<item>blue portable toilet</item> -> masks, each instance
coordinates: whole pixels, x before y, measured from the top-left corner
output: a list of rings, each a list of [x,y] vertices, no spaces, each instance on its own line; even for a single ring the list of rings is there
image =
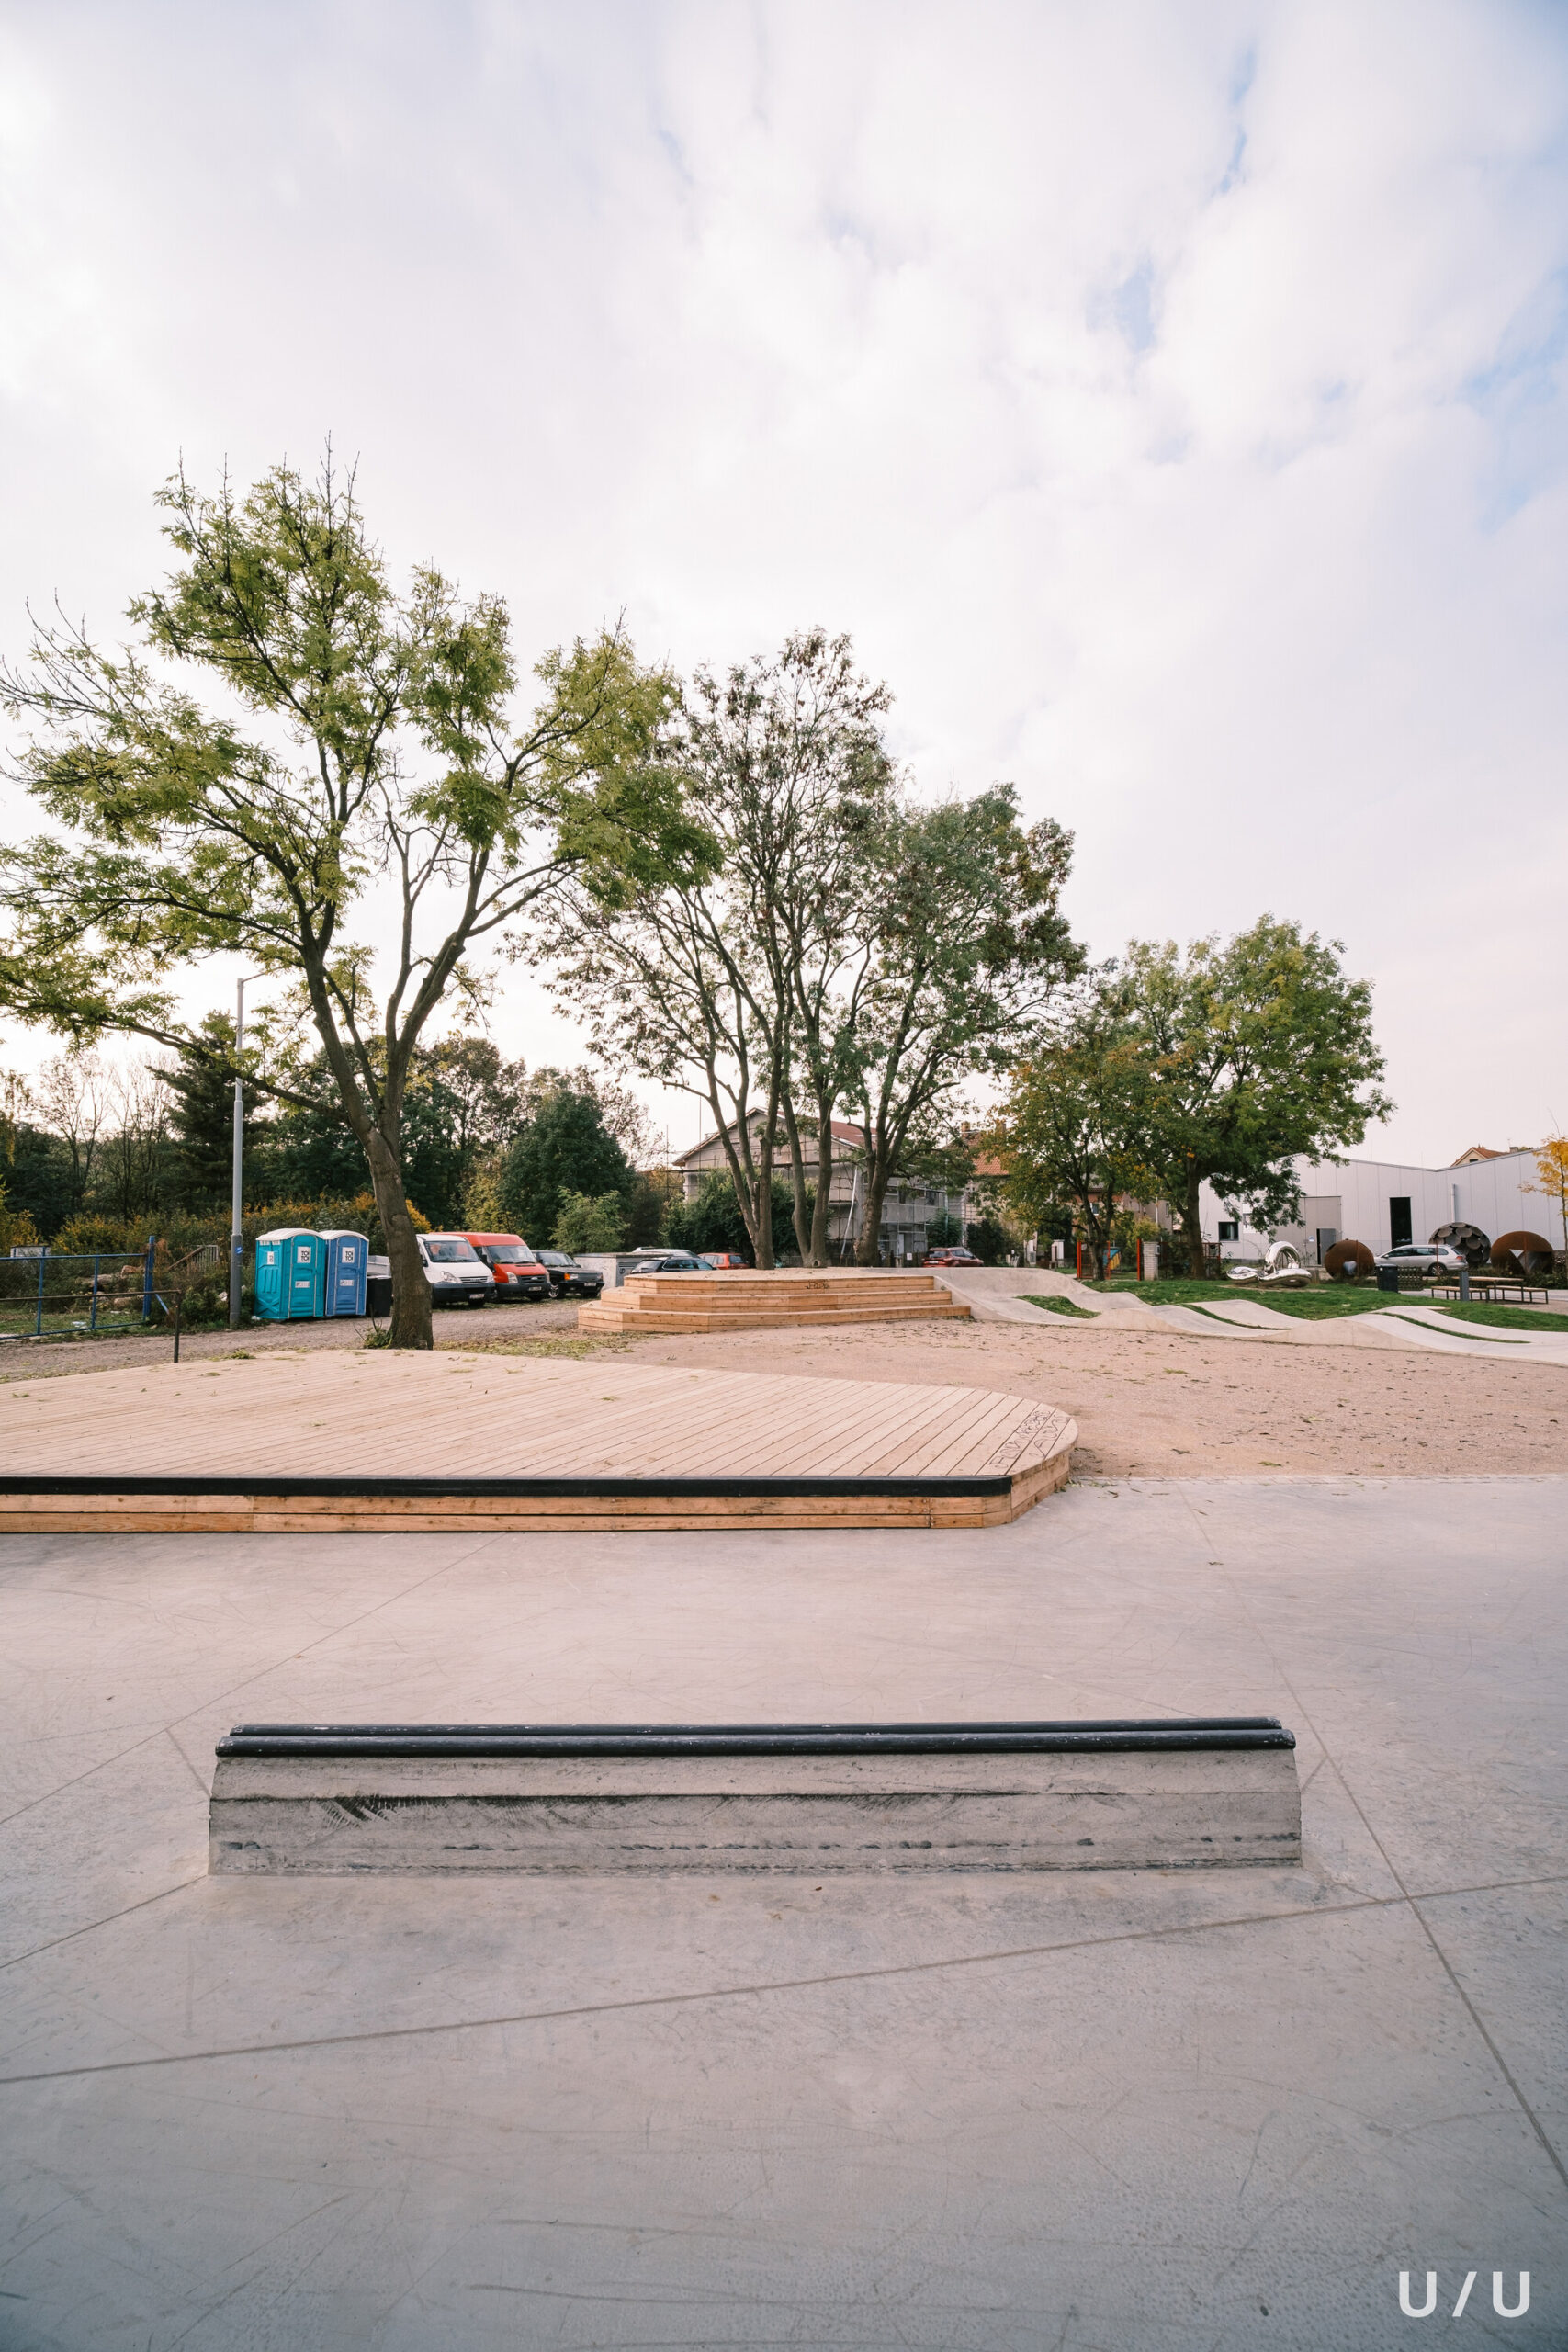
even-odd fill
[[[318,1234],[302,1228],[285,1228],[260,1237],[256,1243],[255,1284],[258,1318],[263,1320],[313,1319],[321,1317],[327,1246]]]
[[[326,1246],[323,1306],[324,1317],[363,1317],[366,1311],[366,1289],[368,1261],[367,1237],[344,1228],[324,1230],[318,1237]]]

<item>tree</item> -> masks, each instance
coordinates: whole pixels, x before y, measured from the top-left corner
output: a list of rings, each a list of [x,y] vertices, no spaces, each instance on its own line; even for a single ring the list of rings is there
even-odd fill
[[[833,1160],[832,1117],[840,1102],[859,1109],[866,1152],[866,1209],[860,1255],[874,1263],[885,1190],[917,1137],[936,1130],[965,1080],[1004,1067],[1055,984],[1082,963],[1057,907],[1072,843],[1052,822],[1024,829],[1010,786],[924,809],[910,807],[881,739],[888,695],[853,672],[849,640],[813,633],[789,639],[778,660],[738,666],[721,681],[700,672],[686,699],[683,753],[694,807],[725,848],[723,868],[692,885],[644,892],[615,917],[568,898],[555,937],[561,990],[589,1013],[599,1051],[708,1102],[757,1265],[775,1262],[770,1196],[777,1156],[788,1150],[801,1258],[825,1263]]]
[[[1088,977],[1043,1031],[1027,1059],[1017,1067],[993,1136],[1005,1170],[1001,1189],[1010,1206],[1028,1230],[1047,1229],[1061,1204],[1071,1204],[1076,1229],[1089,1247],[1096,1273],[1101,1276],[1116,1218],[1118,1196],[1156,1188],[1146,1159],[1151,1062],[1124,985],[1108,967]]]
[[[1199,1188],[1207,1180],[1252,1223],[1268,1227],[1300,1214],[1294,1160],[1323,1158],[1361,1142],[1369,1122],[1387,1115],[1392,1106],[1380,1083],[1384,1065],[1372,1037],[1370,984],[1346,977],[1338,961],[1344,946],[1266,914],[1222,948],[1214,937],[1197,941],[1182,956],[1173,943],[1130,944],[1122,969],[1126,1001],[1150,1066],[1142,1146],[1158,1193],[1179,1216],[1190,1269],[1201,1277],[1204,1267]]]
[[[1555,1202],[1562,1228],[1564,1251],[1568,1253],[1568,1135],[1548,1138],[1540,1148],[1535,1160],[1540,1182],[1527,1189],[1545,1195]]]
[[[551,1237],[554,1247],[568,1251],[616,1251],[622,1247],[626,1224],[626,1204],[620,1193],[611,1190],[595,1198],[576,1191],[565,1193]]]
[[[724,1170],[714,1170],[705,1176],[695,1201],[676,1201],[667,1218],[666,1238],[670,1245],[700,1253],[729,1251],[747,1258],[752,1250],[750,1227],[741,1208],[732,1180]],[[772,1257],[774,1263],[787,1252],[794,1227],[795,1204],[792,1186],[780,1178],[773,1178],[770,1203]]]
[[[83,1210],[92,1183],[99,1140],[109,1113],[108,1078],[96,1053],[87,1049],[57,1057],[42,1068],[34,1099],[45,1127],[59,1138],[65,1151],[64,1188],[54,1223],[66,1222]]]
[[[959,1089],[976,1075],[1006,1069],[1056,991],[1084,963],[1058,906],[1071,858],[1072,837],[1048,819],[1027,830],[1019,821],[1016,792],[998,785],[972,797],[896,813],[886,829],[875,864],[863,881],[863,921],[876,954],[854,1035],[844,1046],[852,1072],[847,1090],[856,1107],[863,1138],[865,1182],[857,1255],[861,1263],[877,1262],[881,1213],[887,1185],[909,1152],[940,1125]]]
[[[845,1081],[844,1014],[865,978],[872,950],[856,922],[870,833],[895,782],[879,730],[889,695],[854,672],[850,640],[816,630],[789,639],[779,656],[734,666],[721,678],[700,669],[685,696],[682,757],[693,806],[726,851],[721,869],[684,884],[645,892],[613,920],[580,894],[568,905],[557,939],[562,990],[590,1013],[598,1051],[706,1102],[721,1139],[750,1252],[761,1267],[775,1262],[771,1198],[778,1153],[789,1153],[796,1242],[805,1262],[826,1262],[833,1112]],[[807,1148],[810,1136],[816,1165],[814,1193]]]
[[[233,1131],[233,1087],[224,1074],[224,1062],[232,1063],[235,1027],[230,1016],[213,1012],[199,1025],[213,1050],[213,1058],[175,1057],[165,1067],[162,1077],[170,1095],[171,1181],[181,1203],[191,1206],[214,1206],[230,1200],[231,1190]],[[244,1102],[243,1149],[248,1167],[258,1141],[258,1124],[248,1093]]]
[[[514,1230],[537,1246],[554,1233],[568,1193],[584,1194],[594,1202],[614,1192],[625,1206],[635,1174],[625,1152],[608,1130],[596,1098],[563,1086],[546,1096],[503,1158],[495,1187],[501,1228]]]
[[[511,715],[516,680],[505,605],[491,595],[466,603],[435,570],[422,567],[400,595],[330,451],[316,481],[279,465],[242,499],[226,481],[208,498],[178,473],[159,495],[179,565],[172,579],[130,606],[141,649],[109,656],[63,619],[37,632],[30,668],[0,672],[0,697],[41,724],[19,773],[62,832],[8,854],[3,903],[13,928],[0,964],[0,997],[23,1017],[81,1037],[119,1028],[223,1067],[221,1053],[179,1015],[167,976],[187,961],[227,952],[301,990],[342,1113],[367,1159],[393,1269],[392,1345],[431,1346],[430,1296],[405,1204],[403,1116],[416,1050],[433,1016],[454,998],[478,1005],[488,984],[470,958],[486,944],[520,955],[520,930],[570,879],[596,905],[711,863],[714,846],[687,815],[663,749],[676,689],[665,673],[642,669],[618,630],[539,662],[540,704],[518,728]],[[210,710],[164,674],[164,662],[204,673],[221,700]],[[247,1068],[278,1100],[299,1100],[286,1063]],[[381,961],[355,915],[370,915],[389,946]]]
[[[107,1132],[101,1139],[92,1195],[93,1204],[122,1223],[156,1216],[171,1188],[170,1099],[163,1068],[144,1064],[114,1071],[108,1084],[110,1113]]]

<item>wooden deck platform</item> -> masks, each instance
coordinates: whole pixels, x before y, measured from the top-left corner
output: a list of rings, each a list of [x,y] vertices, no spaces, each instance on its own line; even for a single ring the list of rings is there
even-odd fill
[[[976,1388],[734,1374],[627,1363],[337,1351],[162,1365],[12,1385],[0,1397],[0,1532],[277,1532],[939,1527],[1005,1524],[1066,1481],[1077,1429],[1066,1414],[1025,1397]]]
[[[716,1332],[751,1329],[924,1319],[969,1319],[971,1309],[927,1272],[848,1268],[630,1276],[620,1287],[578,1310],[580,1328],[590,1330],[639,1330],[659,1333]]]

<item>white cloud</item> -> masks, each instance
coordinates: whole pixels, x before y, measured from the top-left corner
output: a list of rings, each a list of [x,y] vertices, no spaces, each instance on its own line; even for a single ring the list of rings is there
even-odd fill
[[[1562,866],[1566,32],[1557,13],[1528,6],[896,6],[97,7],[0,11],[0,252],[5,318],[0,639],[19,642],[23,598],[61,594],[102,627],[162,560],[146,493],[175,458],[248,472],[337,435],[391,549],[504,591],[531,648],[626,608],[645,651],[725,661],[814,618],[846,628],[896,692],[899,742],[931,787],[1006,776],[1078,830],[1074,916],[1099,953],[1128,935],[1235,928],[1268,905],[1346,939],[1351,964],[1372,976],[1400,1112],[1384,1147],[1431,1159],[1568,1117],[1564,1020],[1555,970]],[[534,1060],[570,1048],[535,990],[519,985],[500,1034]]]

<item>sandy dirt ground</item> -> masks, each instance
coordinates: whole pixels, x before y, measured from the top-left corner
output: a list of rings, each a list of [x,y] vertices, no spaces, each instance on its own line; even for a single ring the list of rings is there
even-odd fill
[[[1517,1473],[1568,1472],[1568,1366],[1345,1348],[1282,1347],[1236,1337],[1214,1340],[1174,1332],[976,1322],[610,1341],[645,1361],[771,1372],[817,1371],[825,1378],[928,1381],[988,1386],[1037,1398],[1071,1412],[1080,1430],[1075,1476],[1256,1475],[1259,1472]],[[564,1305],[438,1315],[434,1329],[440,1347],[576,1343],[576,1306]],[[169,1359],[166,1339],[18,1346],[0,1359],[0,1381],[79,1374]],[[325,1323],[186,1338],[183,1357],[358,1344],[362,1326]]]
[[[1280,1348],[1263,1342],[1121,1330],[979,1323],[675,1338],[637,1341],[638,1359],[784,1373],[815,1367],[826,1377],[967,1383],[1033,1396],[1070,1411],[1080,1430],[1074,1476],[1257,1475],[1258,1471],[1431,1473],[1568,1472],[1568,1367],[1340,1349]]]

